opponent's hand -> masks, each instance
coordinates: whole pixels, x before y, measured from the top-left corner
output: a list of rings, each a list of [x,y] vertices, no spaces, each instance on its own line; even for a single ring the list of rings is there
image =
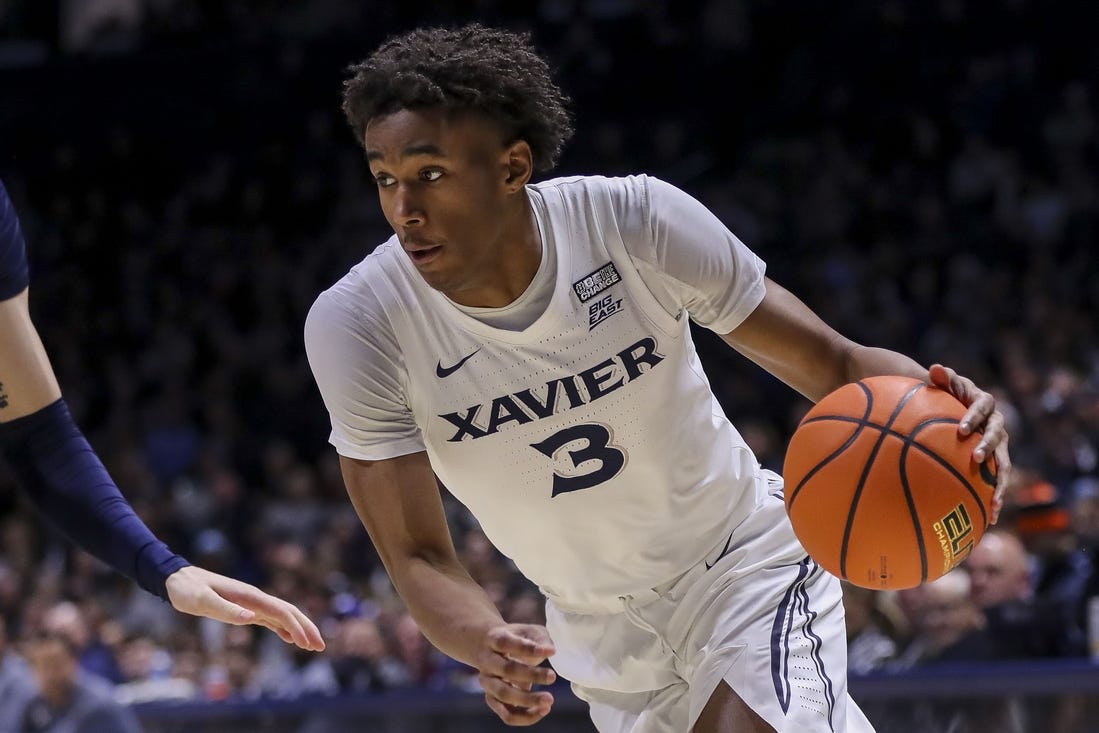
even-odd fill
[[[936,364],[928,369],[931,384],[948,391],[969,408],[959,424],[958,433],[963,437],[976,432],[981,432],[981,439],[973,452],[974,461],[983,462],[990,456],[994,457],[997,479],[991,510],[991,523],[996,524],[1003,505],[1003,499],[1011,469],[1011,462],[1008,447],[1009,441],[1003,414],[997,409],[993,395],[977,387],[972,380],[959,375],[952,369]]]
[[[533,691],[533,686],[551,684],[557,679],[553,669],[539,666],[556,651],[547,630],[542,625],[508,624],[491,629],[486,635],[477,662],[480,682],[484,690],[487,704],[506,724],[514,726],[529,726],[539,721],[550,712],[554,700],[551,693],[544,691]]]
[[[323,651],[325,644],[316,625],[298,608],[251,585],[195,566],[188,566],[178,570],[167,578],[166,587],[171,604],[178,611],[235,625],[255,624],[272,630],[284,641],[310,651]]]

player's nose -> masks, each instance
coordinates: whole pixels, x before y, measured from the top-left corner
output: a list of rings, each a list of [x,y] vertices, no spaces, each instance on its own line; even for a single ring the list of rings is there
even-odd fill
[[[414,226],[425,223],[426,214],[422,200],[413,188],[405,185],[398,185],[393,198],[393,214],[397,224],[403,227]]]

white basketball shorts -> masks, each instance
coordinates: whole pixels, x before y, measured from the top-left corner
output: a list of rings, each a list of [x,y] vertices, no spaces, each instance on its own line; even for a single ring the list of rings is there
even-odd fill
[[[550,661],[560,676],[570,681],[576,694],[589,703],[592,720],[600,733],[689,733],[721,679],[779,733],[873,733],[873,728],[847,692],[845,623],[839,581],[810,560],[794,536],[785,512],[779,480],[772,478],[768,499],[734,530],[728,546],[723,540],[705,561],[662,588],[613,600],[601,606],[571,607],[552,599],[547,600],[547,625],[557,650]]]

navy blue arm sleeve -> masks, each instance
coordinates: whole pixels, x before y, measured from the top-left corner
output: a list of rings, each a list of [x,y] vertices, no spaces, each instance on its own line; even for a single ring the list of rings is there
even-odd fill
[[[60,399],[41,410],[0,425],[0,449],[32,501],[42,514],[77,545],[137,582],[142,588],[167,600],[165,583],[168,576],[189,563],[158,540],[133,510],[74,421],[64,400]]]

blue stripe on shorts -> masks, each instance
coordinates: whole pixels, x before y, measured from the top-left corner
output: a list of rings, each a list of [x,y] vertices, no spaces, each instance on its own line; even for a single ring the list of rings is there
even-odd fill
[[[797,577],[787,589],[775,615],[771,637],[771,671],[775,692],[783,712],[788,712],[792,696],[790,677],[790,637],[792,632],[799,630],[810,644],[809,656],[823,685],[830,728],[834,730],[833,715],[835,708],[835,695],[833,683],[825,669],[821,653],[822,640],[813,629],[813,622],[817,617],[817,612],[809,608],[809,597],[806,588],[809,581],[822,570],[811,558],[807,557],[799,564]]]

